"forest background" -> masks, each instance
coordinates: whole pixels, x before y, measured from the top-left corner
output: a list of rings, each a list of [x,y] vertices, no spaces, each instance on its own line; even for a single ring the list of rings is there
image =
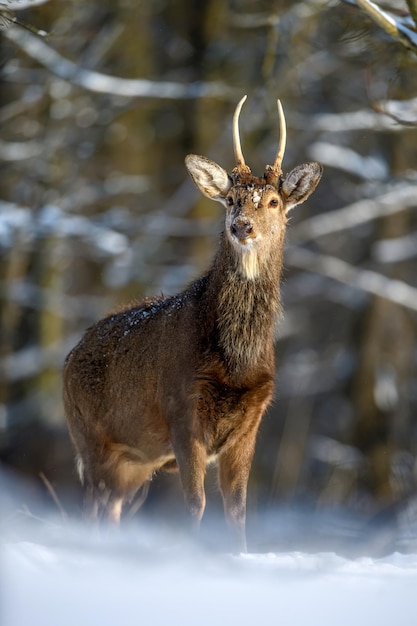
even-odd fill
[[[61,403],[62,360],[89,325],[114,307],[149,294],[177,292],[209,265],[222,226],[223,208],[199,196],[184,168],[184,156],[191,152],[206,155],[230,170],[233,166],[231,120],[236,103],[245,93],[249,96],[241,116],[241,134],[246,160],[258,175],[275,155],[278,138],[276,98],[282,99],[289,129],[284,171],[306,160],[319,160],[326,170],[313,198],[293,211],[286,245],[283,299],[285,314],[277,346],[277,397],[262,424],[249,489],[249,537],[260,550],[300,541],[343,545],[356,533],[369,539],[368,529],[384,528],[376,549],[384,551],[407,544],[416,534],[417,433],[416,340],[417,174],[416,170],[417,68],[416,3],[390,0],[389,7],[366,2],[259,0],[151,1],[11,1],[0,4],[1,41],[0,104],[0,460],[3,475],[18,476],[24,488],[16,501],[20,516],[33,516],[40,506],[59,506],[66,515],[78,515],[82,500]],[[147,501],[139,514],[144,519],[182,520],[182,498],[177,476],[162,476],[153,482]],[[215,471],[208,472],[209,512],[220,510]],[[285,511],[289,522],[285,531],[274,520]]]

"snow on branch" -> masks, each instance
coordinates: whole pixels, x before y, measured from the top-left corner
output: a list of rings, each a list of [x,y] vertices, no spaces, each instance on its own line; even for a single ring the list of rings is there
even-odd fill
[[[386,113],[382,109],[378,112],[367,109],[360,110],[342,113],[324,113],[308,116],[291,113],[289,119],[293,128],[304,130],[308,128],[313,131],[319,131],[329,133],[345,133],[350,131],[365,130],[367,129],[375,131],[395,131],[399,132],[405,129],[387,113],[387,116],[380,113]]]
[[[15,11],[24,10],[47,3],[50,0],[2,0],[1,4],[9,10]]]
[[[37,345],[24,348],[1,358],[0,361],[0,374],[2,379],[11,382],[15,382],[38,374],[48,368],[60,368],[64,357],[67,352],[79,339],[78,333],[64,340],[60,340],[54,343],[44,347]]]
[[[395,16],[383,10],[376,4],[369,0],[355,0],[357,5],[365,12],[388,34],[410,50],[415,54],[417,54],[417,33],[409,28],[404,24]]]
[[[403,183],[394,187],[389,191],[375,198],[364,199],[337,210],[328,213],[320,214],[304,221],[299,226],[293,226],[291,230],[291,241],[297,244],[317,239],[319,237],[352,228],[383,216],[391,215],[402,211],[410,207],[417,206],[416,189],[416,184],[407,185]]]
[[[390,264],[410,259],[417,257],[417,231],[400,237],[380,240],[372,245],[372,255],[377,262]]]
[[[21,161],[40,156],[43,153],[44,147],[41,142],[34,140],[15,142],[5,142],[0,139],[0,160],[12,162],[17,161]]]
[[[104,310],[108,309],[111,304],[107,297],[101,296],[85,295],[81,298],[63,293],[47,287],[41,287],[27,279],[15,279],[6,281],[0,282],[0,289],[4,298],[8,301],[15,303],[22,307],[28,308],[39,311],[43,311],[67,320],[82,319],[90,320],[96,318]]]
[[[411,99],[399,101],[400,100],[390,100],[383,103],[377,103],[373,105],[373,109],[390,117],[399,124],[406,126],[417,126],[417,98],[411,98]]]
[[[29,207],[23,207],[4,201],[0,201],[0,249],[10,247],[13,243],[15,233],[19,233],[21,238],[27,241],[38,237],[47,236],[52,233],[62,237],[80,237],[99,252],[107,256],[115,256],[124,253],[128,246],[128,240],[126,236],[113,229],[94,223],[87,218],[79,215],[68,215],[59,207],[55,205],[45,205],[36,215]]]
[[[375,102],[371,102],[372,110],[368,108],[339,113],[322,113],[306,116],[292,111],[288,116],[292,127],[303,130],[307,128],[316,132],[339,133],[362,130],[401,132],[405,130],[404,126],[415,126],[417,114],[417,97],[401,100],[392,100]]]
[[[82,68],[75,63],[65,58],[38,37],[29,32],[25,32],[18,28],[13,27],[5,31],[6,36],[29,56],[38,62],[54,74],[62,79],[94,92],[122,96],[130,98],[139,97],[175,99],[183,99],[203,97],[219,97],[236,99],[234,93],[225,83],[214,82],[209,83],[197,82],[187,84],[165,81],[158,82],[144,79],[126,79],[112,76]]]
[[[374,271],[362,268],[357,268],[342,260],[329,255],[325,255],[301,248],[297,246],[288,250],[286,254],[286,263],[290,265],[334,279],[352,287],[399,304],[417,312],[417,289],[402,281],[388,278]]]
[[[381,158],[372,156],[363,156],[354,150],[345,146],[333,144],[322,141],[317,141],[311,145],[308,151],[310,156],[313,160],[318,161],[322,164],[348,172],[364,180],[385,180],[388,175],[388,168],[386,164]]]

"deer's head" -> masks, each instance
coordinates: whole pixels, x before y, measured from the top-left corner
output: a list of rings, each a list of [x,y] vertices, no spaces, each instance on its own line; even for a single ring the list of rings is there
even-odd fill
[[[282,171],[282,164],[286,141],[286,130],[285,119],[280,101],[278,99],[278,109],[280,124],[280,141],[274,164],[266,166],[264,175],[260,177],[253,176],[244,159],[241,147],[238,122],[241,109],[246,99],[245,95],[236,107],[233,122],[233,138],[236,166],[230,174],[217,164],[203,156],[188,155],[185,160],[187,168],[196,185],[204,195],[223,204],[226,208],[225,232],[228,240],[241,261],[241,269],[246,278],[256,278],[262,259],[268,260],[272,250],[282,247],[289,210],[306,200],[314,190],[322,175],[322,166],[314,161],[297,166],[285,177]]]

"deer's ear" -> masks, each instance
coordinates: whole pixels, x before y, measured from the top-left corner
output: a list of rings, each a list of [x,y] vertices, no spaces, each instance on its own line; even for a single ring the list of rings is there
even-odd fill
[[[214,200],[223,201],[225,196],[233,183],[228,174],[224,169],[214,162],[205,157],[191,154],[185,158],[186,167],[194,182],[201,192],[209,198]]]
[[[281,189],[286,205],[286,211],[288,211],[298,204],[305,201],[315,189],[321,178],[323,172],[323,168],[319,163],[313,162],[309,162],[298,166],[291,171],[283,181]]]

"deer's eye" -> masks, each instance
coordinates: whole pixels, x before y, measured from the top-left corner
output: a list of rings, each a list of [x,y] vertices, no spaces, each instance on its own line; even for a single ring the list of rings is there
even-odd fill
[[[276,208],[278,205],[279,204],[277,199],[271,199],[269,202],[268,206],[272,208]]]
[[[230,196],[226,198],[226,202],[228,206],[232,206],[234,203],[234,201],[232,197]]]

